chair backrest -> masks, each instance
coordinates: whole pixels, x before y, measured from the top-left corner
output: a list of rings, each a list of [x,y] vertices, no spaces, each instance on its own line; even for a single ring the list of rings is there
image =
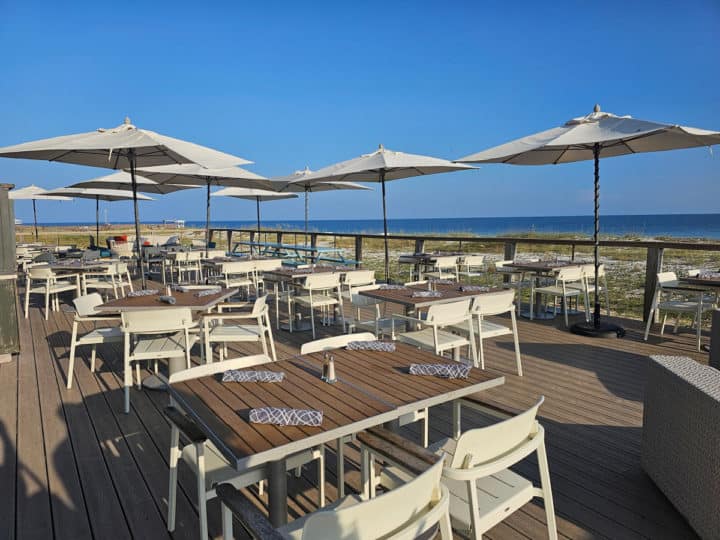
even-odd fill
[[[484,255],[467,255],[460,258],[460,264],[464,266],[469,267],[482,266],[484,263],[484,259],[485,259]]]
[[[435,259],[434,267],[439,269],[442,268],[455,268],[458,260],[458,256],[440,256]]]
[[[123,330],[130,333],[157,333],[179,331],[191,327],[193,324],[191,312],[189,308],[161,308],[156,309],[137,311],[127,311],[121,313]]]
[[[544,401],[544,396],[541,396],[537,403],[522,413],[506,420],[485,427],[473,429],[463,432],[457,442],[455,451],[450,467],[457,469],[465,469],[491,461],[509,452],[526,441],[535,431],[537,411]]]
[[[227,275],[242,274],[248,274],[254,271],[255,265],[255,261],[233,261],[229,262],[222,263],[222,273]]]
[[[310,353],[336,349],[346,346],[349,342],[356,341],[369,341],[377,339],[375,335],[369,332],[362,332],[364,333],[344,334],[312,341],[302,344],[300,352],[302,354],[310,354]]]
[[[662,272],[657,274],[657,282],[660,287],[666,285],[670,285],[676,283],[678,279],[675,272],[667,271],[669,272]]]
[[[468,298],[457,301],[447,303],[431,305],[427,311],[426,322],[440,326],[452,325],[460,323],[468,319],[472,298]]]
[[[282,267],[282,259],[277,258],[273,259],[266,259],[258,260],[254,261],[255,265],[255,269],[260,272],[265,271],[269,271],[278,269]]]
[[[201,260],[204,256],[204,251],[190,251],[186,253],[186,261],[191,262],[196,262]]]
[[[434,508],[450,495],[442,488],[440,482],[444,461],[440,460],[425,472],[404,484],[377,497],[351,506],[330,511],[323,511],[312,514],[308,517],[303,527],[302,538],[315,539],[323,538],[350,539],[401,538],[413,538],[425,531],[433,522],[427,523],[425,517]]]
[[[103,303],[103,299],[99,293],[93,293],[77,297],[73,301],[77,315],[81,317],[86,317],[98,314],[95,308]]]
[[[45,280],[54,277],[54,272],[49,266],[43,265],[41,266],[32,266],[28,268],[27,272],[30,279],[37,280]]]
[[[486,316],[502,314],[514,310],[515,290],[510,289],[496,293],[484,294],[474,297],[472,304],[471,311],[474,315],[479,315]]]
[[[317,274],[309,274],[305,279],[304,288],[310,290],[323,290],[337,288],[340,286],[340,274],[334,273],[321,273]]]
[[[268,296],[267,294],[257,297],[253,305],[252,315],[258,316],[267,308],[267,304]]]
[[[354,288],[357,286],[366,285],[370,285],[375,283],[375,272],[372,270],[353,270],[345,273],[343,281],[344,284]]]
[[[235,358],[218,362],[213,362],[209,364],[204,364],[176,372],[170,375],[168,379],[168,383],[178,383],[184,381],[212,375],[233,369],[244,369],[264,364],[272,363],[272,359],[266,355],[262,354],[248,356]]]
[[[569,266],[571,267],[562,268],[557,272],[556,279],[560,282],[568,282],[579,281],[583,279],[584,275],[583,271],[583,267],[579,266]]]
[[[207,252],[207,258],[225,257],[225,251],[221,249],[209,249]]]

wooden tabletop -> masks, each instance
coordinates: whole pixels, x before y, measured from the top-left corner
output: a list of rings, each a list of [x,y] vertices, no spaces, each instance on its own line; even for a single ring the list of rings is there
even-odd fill
[[[401,289],[384,289],[382,288],[359,291],[359,294],[373,298],[406,306],[412,308],[421,308],[436,304],[451,302],[459,299],[500,292],[505,290],[501,288],[491,288],[485,291],[463,291],[459,289],[463,286],[468,286],[470,285],[459,283],[452,284],[435,284],[433,288],[442,295],[438,297],[431,297],[413,296],[413,293],[417,293],[421,291],[428,291],[427,286],[423,285],[405,287]]]
[[[73,261],[60,261],[52,263],[48,266],[55,272],[60,271],[85,272],[100,271],[106,270],[110,265],[119,261],[86,261],[77,260]]]
[[[523,271],[542,273],[548,273],[572,266],[581,266],[581,264],[562,261],[541,261],[537,262],[514,262],[503,265],[503,268],[511,268]]]
[[[310,267],[303,268],[291,267],[286,267],[270,270],[264,270],[263,273],[266,276],[273,276],[279,279],[290,280],[303,278],[310,274],[329,273],[343,273],[354,269],[346,266],[332,265],[317,265]]]
[[[189,308],[194,311],[205,311],[237,294],[238,289],[221,289],[218,293],[204,296],[197,296],[198,290],[194,290],[186,292],[173,291],[172,295],[176,300],[176,304],[170,304],[160,301],[159,297],[165,294],[164,288],[159,288],[158,294],[152,295],[129,297],[112,300],[101,305],[95,309],[99,311],[110,312],[134,311],[163,308]]]
[[[462,256],[467,254],[463,252],[437,252],[435,253],[424,253],[402,254],[400,255],[401,263],[410,263],[421,264],[434,262],[438,257],[453,256]]]
[[[183,409],[194,418],[209,438],[238,470],[243,470],[283,458],[290,454],[396,419],[407,412],[466,396],[504,383],[504,379],[475,368],[467,379],[448,379],[408,375],[410,363],[451,363],[451,361],[403,344],[397,344],[397,350],[392,352],[333,350],[338,381],[332,385],[321,380],[322,353],[267,364],[260,369],[286,373],[282,383],[222,383],[220,374],[171,385],[170,392]],[[249,423],[249,409],[266,406],[286,407],[323,410],[323,422],[321,427],[295,426],[281,426]]]
[[[720,288],[720,277],[685,277],[687,278],[680,279],[679,282],[694,286],[713,289],[714,288]]]

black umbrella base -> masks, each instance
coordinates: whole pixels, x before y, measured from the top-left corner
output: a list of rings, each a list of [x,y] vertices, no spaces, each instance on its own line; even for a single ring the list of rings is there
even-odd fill
[[[575,334],[596,338],[621,338],[625,336],[625,329],[617,324],[601,322],[597,325],[592,322],[582,322],[571,326],[570,331]]]

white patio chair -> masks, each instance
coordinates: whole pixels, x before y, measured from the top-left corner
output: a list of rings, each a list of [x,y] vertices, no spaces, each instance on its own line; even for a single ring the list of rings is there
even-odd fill
[[[77,346],[92,345],[90,368],[91,372],[95,371],[96,352],[97,344],[123,342],[123,333],[119,326],[97,327],[97,322],[120,321],[120,315],[97,312],[95,308],[103,303],[102,297],[97,292],[88,295],[80,296],[73,301],[76,313],[74,318],[71,339],[67,380],[67,389],[71,389],[72,385],[75,359]],[[92,331],[78,337],[79,323],[92,323],[94,327]]]
[[[425,318],[423,319],[398,315],[393,316],[398,319],[407,321],[408,326],[414,326],[420,329],[399,333],[397,340],[441,355],[448,350],[452,350],[454,359],[459,360],[460,348],[468,346],[470,361],[477,367],[477,358],[475,345],[474,332],[470,310],[471,298],[451,302],[432,305],[428,307]],[[461,325],[465,326],[467,330],[466,336],[461,336],[447,329]]]
[[[584,278],[584,274],[581,267],[573,266],[560,269],[555,276],[555,284],[538,288],[532,287],[530,293],[530,318],[533,319],[534,311],[534,300],[535,294],[553,297],[554,310],[557,315],[557,305],[555,301],[559,297],[562,301],[563,313],[566,328],[569,324],[568,313],[568,305],[571,298],[582,298],[586,321],[589,320],[589,313],[585,295],[582,290]],[[570,287],[570,285],[576,285],[576,287]]]
[[[282,267],[282,260],[277,258],[275,259],[262,259],[254,261],[254,270],[252,277],[256,292],[258,296],[261,290],[267,293],[265,283],[266,279],[264,273],[265,272],[276,270]]]
[[[125,287],[128,287],[130,291],[133,291],[133,286],[127,263],[123,262],[109,264],[103,271],[84,273],[82,277],[82,286],[84,294],[88,294],[88,289],[102,290],[108,291],[112,290],[115,299],[125,296]]]
[[[53,311],[59,311],[59,303],[58,294],[66,291],[75,290],[77,296],[81,296],[81,283],[79,274],[68,274],[58,275],[48,266],[42,265],[28,267],[26,275],[25,298],[25,318],[28,319],[30,294],[36,294],[43,295],[45,299],[45,320],[48,320],[48,316],[51,302]],[[40,283],[34,285],[33,282]]]
[[[473,328],[477,341],[481,368],[485,369],[483,340],[488,338],[511,334],[513,335],[517,372],[519,376],[523,376],[514,303],[515,291],[508,290],[496,293],[484,294],[474,297],[470,310],[472,316]],[[489,321],[485,318],[491,316],[504,314],[509,312],[511,320],[511,327]],[[467,334],[467,328],[464,324],[451,327],[455,331],[461,334]]]
[[[215,280],[217,283],[221,284],[226,288],[244,288],[246,292],[246,298],[250,297],[250,288],[254,285],[255,261],[232,261],[221,264],[221,276]]]
[[[579,283],[569,283],[567,287],[576,288],[584,292],[585,297],[585,301],[588,308],[594,304],[595,294],[604,294],[605,299],[606,311],[607,316],[610,316],[610,304],[609,289],[607,283],[607,278],[604,264],[600,264],[598,268],[598,278],[600,283],[595,286],[595,273],[594,264],[586,264],[582,266],[583,281]],[[589,300],[592,294],[593,301]]]
[[[132,383],[132,363],[135,363],[138,388],[141,384],[139,362],[148,360],[154,362],[154,370],[157,375],[159,359],[166,359],[172,364],[175,359],[184,359],[186,369],[191,368],[190,351],[193,344],[198,340],[198,336],[190,333],[190,329],[198,327],[197,323],[193,322],[190,308],[161,308],[138,311],[126,311],[121,314],[124,339],[124,412],[129,414],[130,402],[130,387]],[[169,371],[173,371],[171,365]]]
[[[189,251],[182,254],[177,254],[179,266],[178,267],[178,281],[181,282],[187,281],[188,276],[192,274],[194,282],[199,283],[203,280],[202,261],[204,255],[204,251]]]
[[[171,406],[165,409],[165,414],[171,425],[171,435],[169,464],[168,531],[172,532],[175,528],[177,492],[177,465],[181,458],[197,477],[197,497],[201,539],[208,539],[207,516],[207,502],[217,496],[216,487],[221,483],[227,483],[237,488],[241,488],[256,484],[262,485],[267,476],[265,467],[261,466],[239,473],[227,460],[212,442],[208,441],[204,434],[194,422],[176,407]],[[171,374],[168,380],[170,385],[223,372],[230,369],[242,369],[269,363],[270,359],[265,355],[256,355],[210,364],[206,364]],[[320,446],[290,455],[286,460],[286,470],[300,470],[303,465],[317,460],[319,484],[318,506],[323,508],[325,501],[324,446]],[[180,432],[190,441],[184,446],[180,446]]]
[[[486,427],[473,429],[462,433],[457,439],[445,439],[431,446],[431,450],[444,457],[445,466],[442,473],[442,484],[450,491],[450,515],[453,528],[465,535],[480,540],[483,534],[536,497],[543,498],[549,539],[557,540],[556,520],[544,439],[544,429],[536,419],[538,409],[544,400],[542,396],[535,405],[518,415]],[[541,486],[536,487],[531,481],[512,471],[510,467],[536,452]],[[388,467],[385,472],[385,483],[391,483],[394,478],[404,480],[408,475],[398,467]],[[453,404],[457,409],[462,405],[475,407],[473,403],[460,400]]]
[[[676,318],[673,333],[677,333],[679,328],[679,319],[681,315],[685,314],[693,316],[693,323],[696,327],[696,340],[697,350],[701,351],[702,314],[713,309],[712,301],[706,302],[703,291],[694,292],[673,290],[669,288],[678,283],[677,275],[673,272],[662,272],[657,274],[656,290],[648,317],[643,340],[647,341],[651,325],[656,313],[663,314],[660,332],[660,336],[663,336],[668,314],[675,314]]]
[[[457,273],[459,282],[461,277],[470,280],[473,278],[479,278],[486,275],[485,258],[483,255],[467,255],[459,258],[458,261],[458,269]]]
[[[375,276],[375,272],[372,270],[354,270],[345,273],[341,284],[343,299],[350,300],[354,292],[361,290],[365,287],[375,285],[376,281]]]
[[[446,279],[458,281],[458,256],[440,256],[435,259],[432,269],[428,272],[422,272],[421,278],[424,279],[430,278],[439,279]]]
[[[404,328],[404,322],[394,319],[393,316],[383,316],[380,305],[385,306],[385,302],[381,300],[369,297],[358,293],[363,290],[370,290],[378,288],[378,285],[369,285],[355,288],[350,300],[350,309],[344,320],[346,328],[346,332],[351,333],[361,330],[373,332],[377,337],[388,337],[394,340],[396,337],[396,328]],[[372,316],[365,315],[368,311],[372,313]]]
[[[503,260],[494,262],[494,270],[497,275],[504,276],[508,276],[507,280],[500,285],[505,288],[511,288],[517,290],[517,297],[516,310],[519,314],[521,308],[523,295],[523,290],[530,290],[535,286],[536,278],[535,273],[518,270],[507,265],[514,262],[513,260]],[[539,262],[538,258],[528,259],[528,262]]]
[[[311,274],[306,277],[304,283],[298,289],[298,294],[288,297],[290,318],[289,316],[290,331],[292,332],[294,306],[306,307],[310,313],[313,340],[316,338],[315,319],[315,309],[320,308],[323,321],[328,321],[334,313],[335,308],[339,308],[341,320],[344,320],[343,301],[340,286],[340,275],[335,273],[321,273],[319,274]]]
[[[218,312],[205,314],[202,319],[202,336],[205,348],[205,360],[208,364],[213,361],[212,344],[219,344],[219,360],[223,361],[227,354],[227,343],[243,343],[260,342],[264,355],[271,355],[273,361],[277,360],[276,351],[271,326],[266,294],[257,298],[252,305],[251,311],[239,312],[228,311],[240,308],[245,308],[247,304],[230,303],[218,306]]]
[[[231,486],[223,484],[216,488],[222,503],[223,536],[225,540],[233,539],[232,530],[233,513],[254,537],[266,540],[293,539],[335,539],[339,540],[410,539],[418,537],[428,537],[426,533],[438,525],[441,540],[452,540],[452,533],[448,512],[449,491],[440,483],[443,461],[439,461],[422,473],[403,484],[394,483],[394,487],[376,498],[364,501],[358,495],[349,495],[321,510],[307,514],[278,529],[274,529],[264,515],[239,492]]]

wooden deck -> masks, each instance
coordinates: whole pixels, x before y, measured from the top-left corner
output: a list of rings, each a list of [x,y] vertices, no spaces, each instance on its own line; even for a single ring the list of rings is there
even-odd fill
[[[161,538],[169,536],[165,529],[168,467],[169,427],[161,412],[168,399],[164,393],[132,390],[131,414],[122,414],[121,348],[110,346],[100,350],[97,373],[89,372],[89,350],[80,349],[72,391],[65,388],[72,315],[68,312],[53,313],[46,322],[39,307],[32,307],[29,320],[20,319],[22,351],[17,362],[0,365],[0,484],[4,498],[0,510],[4,538]],[[693,333],[669,334],[661,343],[656,335],[644,344],[638,321],[623,321],[629,332],[623,340],[592,340],[567,333],[559,320],[546,323],[520,320],[519,327],[525,377],[515,376],[512,343],[508,336],[486,341],[487,368],[506,375],[507,384],[484,395],[499,404],[519,408],[531,405],[541,393],[547,397],[540,418],[547,431],[548,454],[561,538],[695,538],[693,531],[642,471],[639,464],[645,365],[649,354],[687,355],[705,361],[694,349]],[[541,503],[528,505],[491,531],[487,538],[544,538],[546,534]],[[193,474],[181,467],[176,538],[197,538],[198,524],[193,502],[195,485]],[[313,466],[300,479],[288,476],[291,518],[313,509],[316,501]],[[276,332],[279,359],[299,353],[299,344],[310,338],[308,333]],[[450,434],[450,411],[448,405],[431,411],[431,441]],[[357,452],[347,452],[348,486],[358,487]],[[210,532],[217,537],[221,533],[217,501],[210,504]],[[328,498],[335,498],[334,454],[328,451]],[[463,414],[463,427],[471,427],[487,421],[478,414]],[[531,459],[517,466],[520,472],[536,479],[535,463]],[[254,491],[250,494],[260,506],[266,501]],[[406,430],[409,437],[417,437],[417,425]],[[247,353],[260,352],[248,345]],[[322,330],[339,333],[339,327]]]

